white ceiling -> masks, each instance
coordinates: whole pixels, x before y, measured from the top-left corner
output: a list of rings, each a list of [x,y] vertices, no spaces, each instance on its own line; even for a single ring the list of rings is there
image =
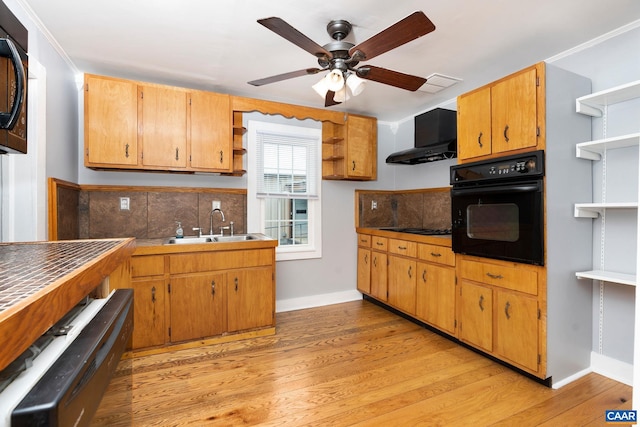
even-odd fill
[[[328,22],[335,19],[349,20],[354,28],[347,42],[360,43],[417,10],[422,10],[436,26],[435,31],[360,65],[373,65],[424,77],[437,73],[460,78],[464,81],[435,95],[422,91],[412,92],[369,81],[364,92],[343,104],[329,108],[372,115],[383,121],[398,121],[453,99],[458,95],[537,62],[541,61],[640,19],[640,0],[408,0],[393,2],[381,0],[336,1],[304,0],[18,0],[28,12],[36,16],[79,71],[208,90],[323,108],[324,102],[311,88],[321,75],[304,76],[259,87],[249,86],[248,81],[317,66],[315,57],[257,23],[257,19],[274,16],[280,17],[321,46],[331,41],[325,29]]]

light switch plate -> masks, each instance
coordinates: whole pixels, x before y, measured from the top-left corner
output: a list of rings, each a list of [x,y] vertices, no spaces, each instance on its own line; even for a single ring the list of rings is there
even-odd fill
[[[130,198],[128,197],[120,197],[120,210],[130,210]]]

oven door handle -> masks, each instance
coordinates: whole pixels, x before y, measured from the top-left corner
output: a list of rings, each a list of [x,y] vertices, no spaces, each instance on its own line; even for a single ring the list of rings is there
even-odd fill
[[[10,112],[0,112],[0,129],[13,129],[18,121],[19,116],[24,100],[25,74],[22,62],[18,52],[12,41],[6,38],[0,39],[0,57],[9,58],[13,66],[15,75],[16,87],[15,98]]]
[[[537,182],[529,182],[525,183],[513,184],[508,185],[484,187],[465,188],[451,189],[451,196],[465,196],[472,195],[495,194],[506,194],[521,193],[541,191],[541,184]]]

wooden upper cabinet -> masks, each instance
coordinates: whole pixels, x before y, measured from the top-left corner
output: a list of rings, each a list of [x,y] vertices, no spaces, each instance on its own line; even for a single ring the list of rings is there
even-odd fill
[[[478,89],[458,97],[458,158],[460,162],[494,156],[519,150],[544,149],[544,137],[542,129],[544,128],[544,63],[539,63]]]
[[[323,179],[343,180],[377,180],[377,119],[370,117],[348,114],[345,124],[338,124],[331,122],[323,122],[322,135],[322,173]]]
[[[136,83],[129,81],[90,75],[85,75],[84,118],[85,144],[85,166],[92,166],[116,165],[120,167],[136,166],[138,162],[138,130],[137,87]]]
[[[350,114],[347,120],[347,151],[346,174],[348,178],[357,179],[375,179],[377,172],[376,162],[377,150],[377,122],[375,118],[354,115]]]
[[[232,114],[229,95],[200,91],[192,91],[190,95],[190,169],[221,172],[231,172],[233,167],[233,147],[232,124]]]
[[[491,87],[485,87],[459,98],[457,108],[458,119],[457,123],[458,141],[458,157],[461,159],[474,158],[491,154],[491,132],[492,128],[491,123]]]
[[[164,87],[152,85],[138,86],[139,102],[138,106],[141,120],[139,124],[140,138],[142,148],[141,163],[144,167],[163,169],[169,169],[186,168],[188,156],[187,149],[187,103],[188,95],[186,91],[169,87]]]

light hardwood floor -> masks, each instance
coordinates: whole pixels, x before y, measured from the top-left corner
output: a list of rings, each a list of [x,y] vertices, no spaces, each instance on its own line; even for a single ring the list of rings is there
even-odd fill
[[[121,363],[94,420],[94,425],[175,426],[293,425],[298,426],[438,426],[597,426],[604,425],[604,409],[631,409],[631,387],[595,374],[590,374],[558,390],[548,388],[506,367],[366,301],[355,302],[277,314],[277,335],[135,358]]]

